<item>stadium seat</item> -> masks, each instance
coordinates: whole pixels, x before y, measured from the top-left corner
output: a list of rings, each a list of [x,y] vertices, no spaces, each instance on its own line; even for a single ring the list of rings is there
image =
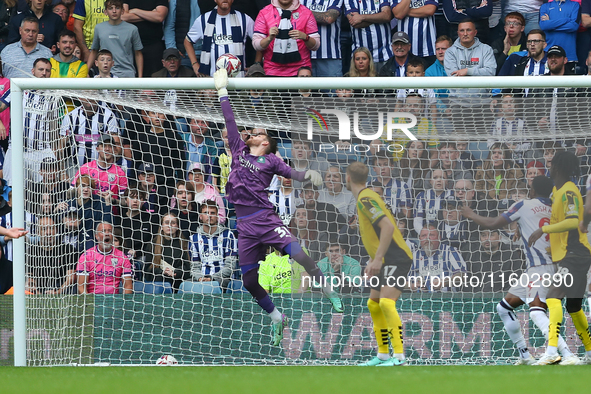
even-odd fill
[[[171,284],[167,282],[143,282],[136,281],[134,284],[134,293],[139,294],[172,294],[173,292]]]
[[[219,283],[217,281],[207,282],[200,282],[184,281],[181,285],[178,292],[179,294],[186,293],[211,294],[221,294],[222,290]]]
[[[231,280],[227,290],[226,292],[229,293],[248,293],[248,291],[244,288],[243,283],[241,280]]]

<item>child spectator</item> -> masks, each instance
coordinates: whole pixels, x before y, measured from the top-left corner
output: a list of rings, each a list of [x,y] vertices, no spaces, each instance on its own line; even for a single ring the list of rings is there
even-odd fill
[[[70,212],[75,212],[77,217],[83,222],[81,226],[84,237],[84,242],[86,246],[85,250],[94,245],[94,230],[98,224],[103,221],[112,222],[111,208],[99,195],[94,193],[97,182],[88,175],[82,175],[76,179],[75,186],[75,198],[66,202],[58,203],[56,207],[56,212],[67,214]]]
[[[436,123],[437,113],[437,100],[435,92],[433,89],[426,89],[421,88],[417,89],[397,89],[397,97],[400,101],[404,101],[409,94],[415,93],[424,98],[425,107],[422,115],[430,119],[432,123]],[[414,57],[409,60],[406,67],[406,77],[425,77],[425,65],[422,59]]]
[[[109,18],[109,21],[100,23],[96,26],[90,54],[88,60],[88,64],[94,64],[99,50],[106,49],[111,52],[115,63],[113,67],[113,73],[119,77],[128,77],[132,78],[136,76],[136,69],[134,66],[134,59],[137,66],[137,74],[140,79],[143,75],[143,58],[142,51],[143,47],[137,27],[122,20],[123,0],[105,0],[105,12]]]

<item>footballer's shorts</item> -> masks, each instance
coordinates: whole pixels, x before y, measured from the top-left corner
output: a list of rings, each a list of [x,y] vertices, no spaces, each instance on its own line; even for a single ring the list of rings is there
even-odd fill
[[[382,286],[398,288],[401,292],[407,287],[408,275],[412,265],[412,260],[403,252],[401,253],[397,253],[397,257],[389,258],[388,253],[387,253],[380,271],[377,277],[377,281],[375,278],[370,278],[369,284],[371,289],[379,291]]]
[[[585,249],[582,251],[567,251],[566,255],[561,261],[557,263],[557,269],[553,283],[553,288],[547,297],[556,298],[561,298],[565,296],[568,298],[582,298],[585,296],[587,287],[587,274],[591,266],[591,252]]]
[[[509,289],[508,293],[512,294],[520,298],[524,303],[529,304],[537,297],[543,302],[545,302],[548,291],[553,282],[553,276],[556,272],[557,268],[557,264],[548,264],[539,266],[529,267],[518,279],[517,284]]]
[[[258,265],[258,262],[265,260],[267,247],[271,246],[283,253],[290,246],[294,249],[300,246],[297,240],[291,233],[273,209],[262,209],[254,213],[237,219],[239,263],[240,266]]]

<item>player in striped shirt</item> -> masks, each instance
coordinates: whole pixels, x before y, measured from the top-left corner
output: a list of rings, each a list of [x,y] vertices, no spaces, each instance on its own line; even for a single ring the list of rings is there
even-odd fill
[[[321,39],[320,46],[317,51],[311,51],[312,71],[312,75],[316,77],[338,77],[342,76],[342,67],[340,37],[341,27],[341,10],[343,6],[343,0],[301,0],[301,3],[312,11],[318,26]]]
[[[121,281],[124,294],[132,294],[133,290],[132,267],[130,262],[124,254],[125,253],[113,247],[113,225],[107,222],[102,222],[97,225],[95,235],[97,243],[96,246],[88,250],[80,257],[77,266],[78,294],[118,294]]]
[[[381,67],[389,58],[393,56],[391,45],[390,20],[392,19],[391,4],[389,0],[383,0],[379,1],[371,0],[345,0],[345,8],[347,17],[350,24],[353,38],[352,52],[360,47],[365,47],[369,49],[376,65],[376,73]]]
[[[523,247],[527,260],[527,268],[520,277],[517,285],[511,288],[497,306],[497,311],[504,325],[506,332],[519,351],[519,358],[515,365],[530,365],[535,363],[535,358],[530,354],[514,309],[526,303],[529,307],[531,319],[544,335],[548,337],[549,320],[546,314],[547,307],[545,302],[549,287],[543,285],[542,277],[555,275],[557,267],[548,253],[550,246],[548,237],[540,238],[535,244],[530,247],[527,242],[532,233],[540,227],[549,223],[552,209],[550,200],[553,184],[551,180],[544,176],[537,176],[533,181],[529,199],[523,200],[515,203],[504,213],[495,217],[486,217],[478,215],[470,208],[466,206],[461,207],[463,216],[486,229],[499,229],[507,227],[511,222],[516,222],[523,241]],[[559,337],[558,346],[563,357],[562,365],[575,365],[579,360],[569,349],[563,338]]]
[[[243,76],[246,64],[245,57],[245,44],[248,37],[253,38],[254,22],[249,16],[232,9],[233,0],[215,0],[217,5],[213,10],[202,15],[196,19],[186,36],[184,43],[185,50],[190,60],[196,75],[207,75],[212,76],[216,70],[215,63],[222,54],[233,54],[241,60],[241,70],[238,76]],[[194,45],[202,39],[202,50],[199,60],[196,56]]]
[[[413,54],[420,57],[435,57],[435,41],[437,37],[435,23],[435,19],[434,15],[439,5],[439,0],[392,0],[392,11],[394,18],[398,19],[398,31],[403,31],[408,34],[411,41],[411,49]]]
[[[210,200],[200,205],[200,220],[202,224],[195,234],[191,235],[189,246],[191,258],[191,275],[193,280],[201,282],[206,281],[217,281],[225,290],[229,282],[236,263],[238,254],[237,245],[237,241],[232,231],[218,223],[218,208],[215,201]]]

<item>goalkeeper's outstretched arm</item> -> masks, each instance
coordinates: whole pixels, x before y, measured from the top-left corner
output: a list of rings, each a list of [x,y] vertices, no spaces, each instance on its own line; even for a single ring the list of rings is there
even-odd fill
[[[220,103],[225,121],[226,127],[228,134],[228,142],[233,156],[238,153],[237,152],[245,146],[245,144],[240,137],[232,108],[229,101],[227,88],[228,82],[228,76],[225,68],[221,68],[214,73],[214,81],[215,87],[218,92]]]

